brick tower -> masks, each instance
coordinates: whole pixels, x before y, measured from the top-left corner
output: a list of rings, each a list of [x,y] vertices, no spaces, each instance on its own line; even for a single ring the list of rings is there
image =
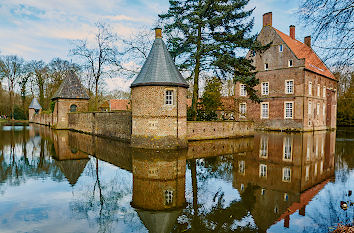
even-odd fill
[[[73,112],[82,111],[80,112],[88,111],[89,97],[87,93],[76,74],[72,71],[70,71],[60,86],[58,90],[52,98],[55,103],[55,106],[53,114],[53,126],[58,129],[68,129],[68,113]]]
[[[161,29],[156,27],[155,31],[156,37],[150,52],[146,61],[137,77],[131,85],[132,93],[132,134],[131,143],[132,147],[159,149],[172,149],[187,147],[186,133],[187,135],[186,108],[186,101],[188,85],[178,70],[162,39]]]

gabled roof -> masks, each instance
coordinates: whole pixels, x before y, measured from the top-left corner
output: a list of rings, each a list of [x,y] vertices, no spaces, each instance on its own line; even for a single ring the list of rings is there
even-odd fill
[[[144,64],[140,72],[136,78],[131,85],[131,87],[142,86],[148,86],[152,85],[156,86],[175,86],[188,87],[187,83],[180,73],[175,65],[171,56],[167,49],[165,44],[161,38],[156,38],[153,44],[147,59]]]
[[[137,209],[138,210],[136,210],[141,220],[150,233],[167,233],[171,232],[176,221],[181,212],[181,210],[164,211],[149,211]]]
[[[305,69],[310,70],[321,75],[323,75],[331,79],[337,80],[331,72],[317,55],[312,49],[303,43],[295,39],[293,39],[288,35],[272,27],[281,38],[287,45],[295,55],[298,59],[305,59]]]
[[[85,89],[82,85],[79,79],[76,74],[72,71],[70,71],[65,78],[57,91],[52,98],[52,100],[57,99],[90,99]]]
[[[33,109],[38,110],[42,109],[42,108],[37,99],[38,98],[33,98],[33,99],[30,105],[29,104],[29,109]]]

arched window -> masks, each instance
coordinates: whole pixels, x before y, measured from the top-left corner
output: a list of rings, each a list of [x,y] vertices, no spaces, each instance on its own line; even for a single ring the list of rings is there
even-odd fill
[[[173,191],[171,190],[165,190],[165,205],[172,205],[173,201]]]
[[[76,112],[77,110],[77,105],[74,104],[70,106],[70,112]]]

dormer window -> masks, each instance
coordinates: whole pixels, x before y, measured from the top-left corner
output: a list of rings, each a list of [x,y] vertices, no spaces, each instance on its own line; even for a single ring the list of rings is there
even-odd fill
[[[279,52],[283,52],[283,45],[279,45]]]
[[[264,70],[268,70],[269,67],[267,62],[266,64],[265,62],[264,66]]]
[[[288,60],[288,67],[293,67],[293,60]]]
[[[165,95],[165,105],[173,105],[173,90],[166,90]]]

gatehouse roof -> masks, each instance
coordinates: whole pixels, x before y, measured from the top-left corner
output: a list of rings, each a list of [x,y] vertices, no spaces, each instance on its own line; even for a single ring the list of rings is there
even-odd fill
[[[161,29],[157,28],[156,31],[156,37],[149,54],[140,72],[136,78],[131,85],[131,87],[142,86],[175,86],[188,87],[187,83],[180,73],[175,64],[165,44],[162,39],[161,34]],[[157,32],[159,29],[159,33]]]
[[[37,99],[38,98],[33,98],[33,99],[30,105],[29,104],[29,109],[33,109],[38,110],[42,109],[42,108]]]
[[[90,99],[85,89],[82,85],[78,77],[75,73],[74,71],[69,71],[66,77],[63,81],[59,88],[52,98],[52,100],[57,99]]]

